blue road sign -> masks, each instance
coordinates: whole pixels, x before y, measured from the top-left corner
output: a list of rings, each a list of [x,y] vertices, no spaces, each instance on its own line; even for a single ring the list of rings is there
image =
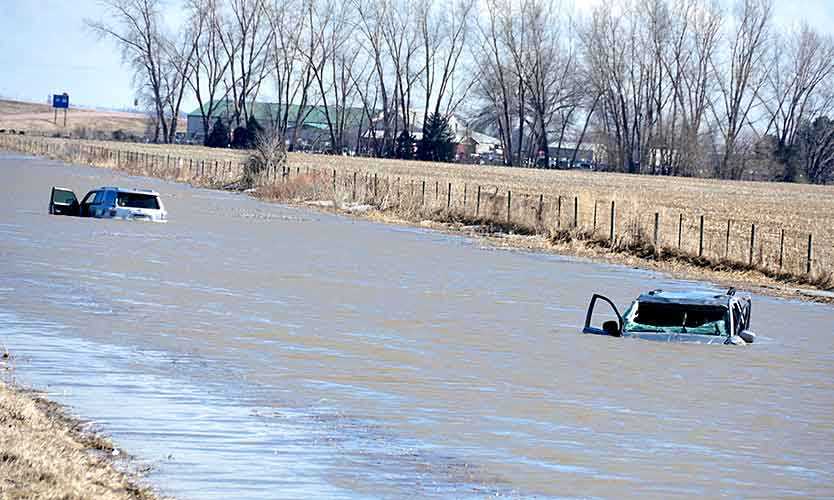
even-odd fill
[[[65,109],[69,107],[69,95],[65,93],[60,95],[53,95],[53,108],[63,108]]]

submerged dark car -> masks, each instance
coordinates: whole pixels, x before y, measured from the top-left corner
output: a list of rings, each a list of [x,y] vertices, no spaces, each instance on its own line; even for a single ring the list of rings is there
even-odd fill
[[[756,335],[750,330],[751,300],[749,296],[736,294],[735,289],[731,288],[725,294],[707,291],[671,292],[656,290],[640,295],[622,315],[611,300],[595,293],[587,311],[583,333],[623,337],[634,337],[665,341],[712,343],[739,345],[755,342]],[[616,320],[605,321],[601,327],[592,326],[594,309],[601,302],[606,302],[612,309]]]

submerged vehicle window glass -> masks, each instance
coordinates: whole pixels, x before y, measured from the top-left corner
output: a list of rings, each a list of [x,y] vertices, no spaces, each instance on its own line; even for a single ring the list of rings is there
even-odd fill
[[[59,190],[54,190],[53,200],[55,203],[66,204],[72,204],[76,199],[75,195],[71,191]]]
[[[726,321],[727,311],[724,307],[708,306],[694,306],[675,304],[662,304],[646,302],[636,304],[636,315],[627,314],[625,330],[636,331],[683,333],[706,335],[727,335]]]
[[[119,192],[117,198],[117,206],[123,207],[149,209],[159,209],[159,204],[156,196],[151,194],[129,193]]]

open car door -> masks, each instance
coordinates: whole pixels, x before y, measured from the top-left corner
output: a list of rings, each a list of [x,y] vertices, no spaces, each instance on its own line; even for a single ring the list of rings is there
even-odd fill
[[[616,336],[622,336],[623,326],[623,319],[614,303],[606,297],[594,293],[588,308],[583,333]],[[610,320],[605,321],[602,325],[596,326],[592,325],[594,309],[597,305],[599,300],[605,302],[614,310]]]
[[[74,192],[68,189],[59,187],[52,187],[49,206],[49,214],[59,215],[80,216],[80,205]]]

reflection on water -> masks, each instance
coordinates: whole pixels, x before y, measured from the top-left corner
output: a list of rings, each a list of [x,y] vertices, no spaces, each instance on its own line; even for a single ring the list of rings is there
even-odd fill
[[[151,479],[166,491],[183,497],[343,497],[624,496],[832,496],[834,377],[834,308],[758,297],[754,298],[753,325],[761,339],[746,348],[661,343],[580,335],[587,300],[593,292],[603,292],[623,306],[644,289],[689,287],[649,272],[555,257],[482,248],[477,241],[258,203],[245,197],[20,157],[0,157],[1,192],[10,203],[0,220],[0,340],[18,355],[18,377],[44,388],[113,435],[117,442],[154,467]],[[51,184],[85,191],[99,185],[154,188],[161,193],[172,220],[164,225],[47,216],[45,207]]]

